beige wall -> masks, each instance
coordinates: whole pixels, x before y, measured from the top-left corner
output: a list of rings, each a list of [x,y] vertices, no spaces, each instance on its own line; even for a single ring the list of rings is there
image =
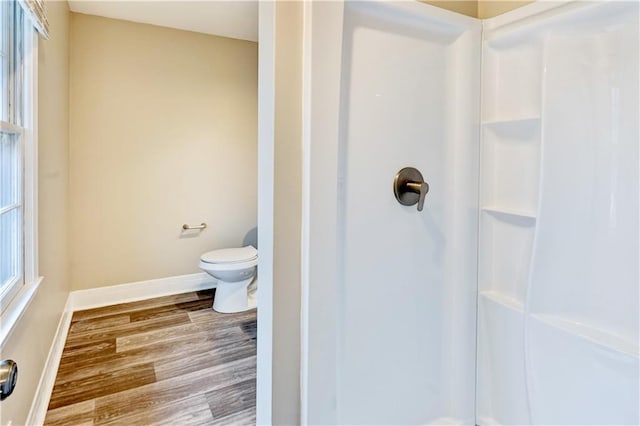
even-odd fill
[[[201,253],[218,248],[240,246],[246,235],[257,223],[257,43],[249,42],[123,21],[71,13],[70,99],[71,281],[74,290],[198,272],[198,261]],[[181,234],[182,223],[197,224],[203,222],[209,225],[204,232],[187,237]]]
[[[419,0],[429,4],[469,16],[476,17],[483,19],[493,17],[533,2],[535,0],[475,0],[471,1],[463,0]]]
[[[300,382],[300,311],[301,289],[301,240],[302,170],[302,20],[303,2],[277,2],[276,7],[276,57],[275,80],[275,125],[274,228],[273,352],[272,417],[274,425],[290,425],[299,424],[300,418],[299,394]]]
[[[478,0],[477,13],[477,17],[483,19],[490,18],[533,2],[533,0],[529,1],[522,0],[520,1],[498,0]]]
[[[478,2],[475,0],[466,1],[468,0],[420,0],[420,1],[439,7],[470,16],[475,17],[477,16],[477,12]]]
[[[68,8],[66,2],[46,2],[51,32],[50,39],[39,41],[39,121],[39,181],[39,271],[44,279],[33,301],[1,352],[0,357],[13,359],[19,364],[19,380],[14,394],[0,406],[0,424],[24,425],[68,294],[67,216],[68,210],[68,38]]]

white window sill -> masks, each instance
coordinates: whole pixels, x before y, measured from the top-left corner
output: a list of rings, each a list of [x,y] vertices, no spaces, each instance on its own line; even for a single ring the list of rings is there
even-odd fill
[[[0,320],[0,348],[2,348],[16,327],[21,318],[33,299],[44,277],[39,277],[34,281],[24,286],[1,315]]]

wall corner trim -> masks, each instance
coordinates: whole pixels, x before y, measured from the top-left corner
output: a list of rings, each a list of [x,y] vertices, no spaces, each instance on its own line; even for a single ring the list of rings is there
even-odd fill
[[[150,280],[134,282],[111,286],[100,287],[70,292],[67,307],[69,312],[137,301],[170,295],[215,288],[217,281],[205,272],[192,274],[176,276]]]

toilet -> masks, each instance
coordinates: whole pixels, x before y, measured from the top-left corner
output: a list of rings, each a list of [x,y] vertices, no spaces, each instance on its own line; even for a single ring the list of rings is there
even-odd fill
[[[213,305],[214,310],[221,313],[234,313],[246,311],[256,307],[255,293],[257,288],[257,279],[256,275],[258,259],[256,250],[252,245],[240,248],[230,248],[211,251],[203,254],[200,259],[199,267],[204,271],[218,280],[215,293]]]

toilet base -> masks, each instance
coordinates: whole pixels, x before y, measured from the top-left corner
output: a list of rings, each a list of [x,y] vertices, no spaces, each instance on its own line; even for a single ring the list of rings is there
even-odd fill
[[[227,282],[219,280],[215,292],[213,304],[213,310],[220,313],[238,313],[256,308],[256,302],[255,297],[249,297],[247,289],[255,277],[249,279],[236,282]]]

